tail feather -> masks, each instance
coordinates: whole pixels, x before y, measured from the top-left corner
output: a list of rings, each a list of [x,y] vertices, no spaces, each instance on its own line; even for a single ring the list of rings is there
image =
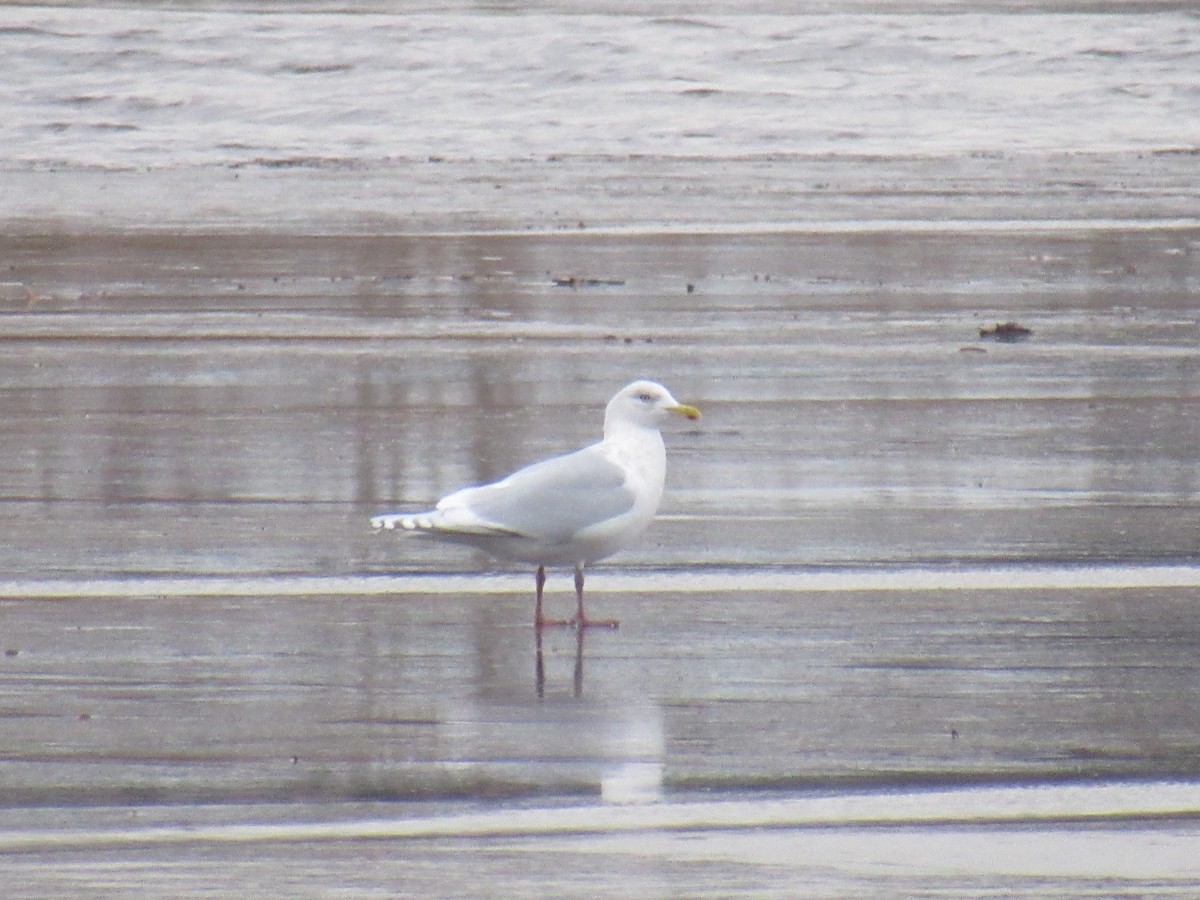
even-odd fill
[[[373,517],[370,522],[374,528],[391,530],[398,527],[407,530],[433,530],[435,526],[433,517],[435,513],[430,512],[415,514],[389,514]]]
[[[413,514],[389,514],[377,516],[370,520],[375,529],[393,530],[397,528],[409,531],[469,539],[473,537],[520,536],[520,533],[481,519],[471,511],[456,507]]]

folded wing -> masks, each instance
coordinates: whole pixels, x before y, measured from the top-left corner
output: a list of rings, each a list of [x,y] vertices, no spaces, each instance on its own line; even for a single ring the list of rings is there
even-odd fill
[[[623,469],[610,460],[599,444],[529,466],[494,484],[462,490],[443,499],[437,506],[436,530],[488,531],[517,535],[548,543],[557,543],[569,540],[582,531],[630,512],[634,506],[636,498]]]

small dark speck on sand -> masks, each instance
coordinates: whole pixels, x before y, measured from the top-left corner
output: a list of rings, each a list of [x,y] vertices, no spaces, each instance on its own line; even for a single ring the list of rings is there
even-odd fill
[[[1015,342],[1024,340],[1032,335],[1032,329],[1013,321],[998,323],[994,326],[979,329],[979,335],[981,339],[987,339],[1005,342]]]
[[[566,277],[552,277],[553,284],[558,287],[580,288],[599,287],[607,286],[612,287],[624,286],[624,280],[618,279],[582,278],[572,276]]]

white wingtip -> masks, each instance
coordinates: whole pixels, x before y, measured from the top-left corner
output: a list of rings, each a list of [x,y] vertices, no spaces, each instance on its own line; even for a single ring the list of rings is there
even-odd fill
[[[402,514],[390,514],[373,517],[371,521],[372,526],[377,529],[393,530],[398,527],[405,530],[427,530],[435,528],[430,514],[426,513],[414,516]]]

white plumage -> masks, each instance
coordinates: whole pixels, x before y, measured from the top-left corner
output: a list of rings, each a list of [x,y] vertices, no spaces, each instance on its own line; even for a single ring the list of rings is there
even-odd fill
[[[528,466],[493,484],[467,488],[444,497],[432,511],[413,514],[391,514],[374,517],[371,523],[378,529],[400,529],[477,547],[500,559],[527,562],[538,566],[535,625],[549,624],[540,614],[546,565],[574,566],[578,609],[570,624],[581,627],[590,624],[583,614],[583,568],[630,545],[645,532],[656,512],[662,496],[665,477],[665,450],[659,429],[672,413],[698,419],[697,409],[678,403],[666,388],[654,382],[636,381],[618,392],[607,405],[602,442]]]

